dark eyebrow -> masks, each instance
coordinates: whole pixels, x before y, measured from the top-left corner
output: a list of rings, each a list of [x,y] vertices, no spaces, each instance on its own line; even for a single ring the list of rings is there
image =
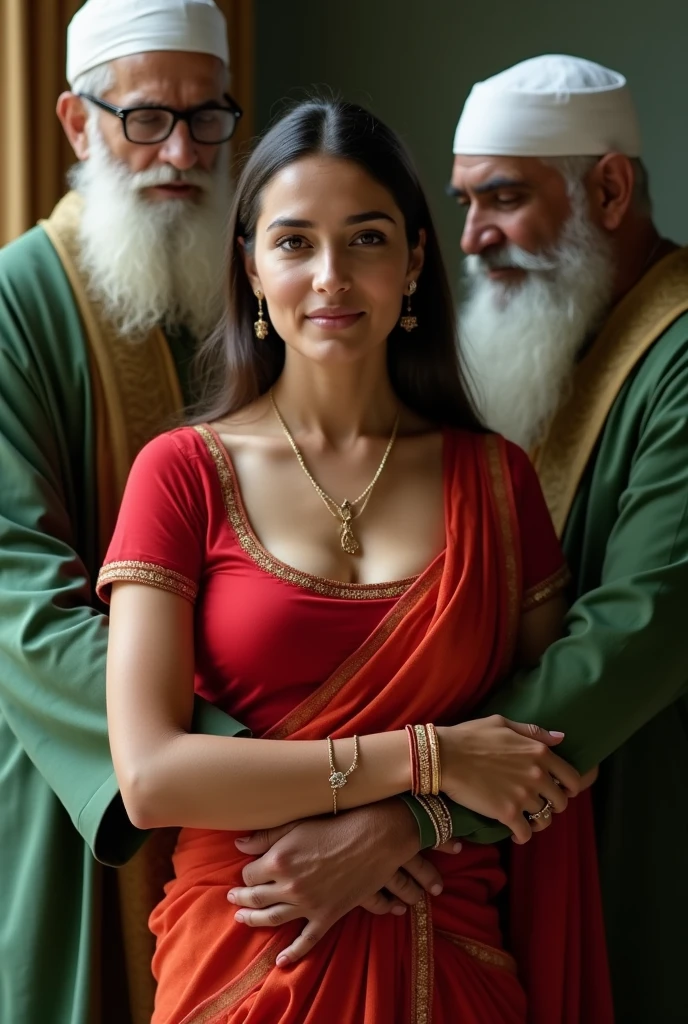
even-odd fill
[[[496,177],[489,180],[485,183],[472,188],[472,192],[479,195],[485,194],[503,189],[528,188],[527,183],[519,179],[512,179],[505,177]],[[465,198],[467,194],[465,190],[457,188],[450,182],[446,187],[446,191],[447,195],[457,198]]]
[[[348,225],[353,225],[375,220],[386,220],[396,225],[396,222],[392,216],[384,212],[373,210],[348,217],[345,223]]]
[[[374,220],[387,220],[394,224],[397,224],[392,216],[382,211],[368,211],[362,213],[350,216],[345,221],[346,225],[354,225]],[[266,229],[268,231],[276,227],[303,228],[312,228],[316,226],[313,221],[289,218],[278,218],[269,225]]]
[[[303,220],[288,218],[278,218],[271,223],[266,229],[268,231],[276,227],[307,228],[314,228],[314,222],[307,220]]]

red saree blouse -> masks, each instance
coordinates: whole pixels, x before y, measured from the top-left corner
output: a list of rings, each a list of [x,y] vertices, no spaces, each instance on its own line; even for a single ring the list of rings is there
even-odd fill
[[[97,587],[103,598],[114,580],[137,581],[169,590],[196,604],[196,692],[226,709],[262,737],[307,739],[399,728],[408,721],[456,722],[466,717],[509,670],[520,613],[560,591],[566,579],[562,556],[533,470],[522,451],[496,437],[447,431],[444,446],[446,549],[420,577],[376,585],[344,584],[305,574],[278,561],[262,547],[247,518],[229,456],[214,432],[205,427],[173,430],[145,447],[133,467],[116,529]],[[247,860],[235,848],[232,833],[182,829],[174,859],[175,877],[150,922],[158,941],[153,967],[158,983],[154,1024],[269,1024],[337,1022],[348,1024],[448,1023],[457,1020],[486,1024],[608,1024],[609,1004],[589,803],[585,794],[527,847],[514,851],[519,893],[512,891],[516,963],[504,949],[494,900],[505,882],[497,848],[467,844],[458,858],[439,857],[446,889],[402,918],[373,916],[356,909],[339,922],[305,960],[286,970],[274,967],[275,956],[301,928],[300,922],[275,930],[252,930],[234,922],[225,898]],[[555,885],[555,904],[542,894]]]

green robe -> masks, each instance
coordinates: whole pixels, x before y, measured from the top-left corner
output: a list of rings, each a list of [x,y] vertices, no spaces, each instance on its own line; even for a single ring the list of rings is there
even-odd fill
[[[670,1024],[688,1020],[688,995],[684,978],[688,913],[688,613],[688,314],[682,315],[667,329],[630,373],[615,400],[575,496],[562,541],[573,576],[573,603],[566,622],[566,636],[548,649],[536,670],[523,673],[500,690],[484,711],[566,732],[566,737],[558,751],[581,771],[603,762],[594,791],[602,885],[617,1018],[620,1024]],[[509,834],[506,829],[453,804],[454,834],[479,842],[494,842]],[[428,820],[414,807],[426,847],[434,840]]]
[[[80,318],[60,262],[43,229],[36,228],[0,251],[0,1018],[3,1024],[89,1024],[98,1021],[126,1024],[117,938],[118,919],[114,886],[93,855],[110,865],[123,863],[145,839],[125,818],[109,753],[105,705],[106,620],[92,592],[99,565],[93,411],[88,356]],[[233,734],[241,727],[207,705],[198,731]],[[189,341],[177,336],[169,342],[185,388],[190,350]]]

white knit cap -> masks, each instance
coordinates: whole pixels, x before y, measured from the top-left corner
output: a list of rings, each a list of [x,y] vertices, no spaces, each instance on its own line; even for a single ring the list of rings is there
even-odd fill
[[[82,74],[102,64],[120,57],[155,51],[179,51],[203,53],[215,56],[229,66],[229,51],[225,17],[212,0],[87,0],[75,15],[69,25],[67,39],[67,79],[70,85]]]
[[[467,100],[456,129],[453,152],[460,155],[533,157],[594,156],[616,151],[633,158],[641,155],[641,139],[637,115],[626,79],[619,73],[587,60],[565,55],[544,55],[526,60],[474,86]]]

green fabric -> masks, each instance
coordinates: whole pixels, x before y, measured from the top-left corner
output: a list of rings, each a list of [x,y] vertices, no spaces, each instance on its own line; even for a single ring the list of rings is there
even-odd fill
[[[618,1021],[630,1024],[688,1021],[688,998],[683,977],[688,913],[688,817],[685,812],[688,789],[688,314],[679,318],[659,339],[627,379],[612,408],[576,496],[564,537],[564,549],[574,577],[575,598],[566,622],[566,635],[548,650],[537,668],[519,675],[493,697],[484,711],[566,732],[558,752],[582,771],[604,761],[594,793],[602,884]],[[506,828],[453,804],[454,834],[479,842],[494,842],[509,835]],[[423,821],[423,837],[430,846],[427,824]],[[422,808],[412,807],[419,821]]]
[[[412,813],[418,826],[421,846],[422,849],[428,849],[434,846],[436,839],[435,832],[429,815],[425,810],[410,793],[402,794],[401,798],[405,803]],[[453,804],[451,806],[462,810],[458,806]]]
[[[451,801],[444,794],[443,798],[451,813],[453,824],[453,837],[464,838],[477,843],[487,843],[498,842],[506,838],[512,833],[500,823],[483,817]],[[415,817],[419,832],[421,849],[428,849],[434,846],[437,839],[430,816],[420,803],[411,794],[407,793],[400,796]]]
[[[0,252],[0,909],[0,1021],[27,1024],[84,1024],[108,1004],[108,991],[98,992],[101,871],[92,854],[115,865],[132,855],[146,836],[128,823],[119,797],[108,747],[104,692],[107,621],[95,603],[92,585],[99,567],[94,464],[94,429],[87,353],[79,316],[59,261],[44,231],[37,227]],[[196,729],[232,735],[242,727],[208,705],[197,710]],[[109,1019],[126,1024],[119,1011]],[[175,357],[188,346],[174,345]],[[183,372],[189,360],[180,359]]]

